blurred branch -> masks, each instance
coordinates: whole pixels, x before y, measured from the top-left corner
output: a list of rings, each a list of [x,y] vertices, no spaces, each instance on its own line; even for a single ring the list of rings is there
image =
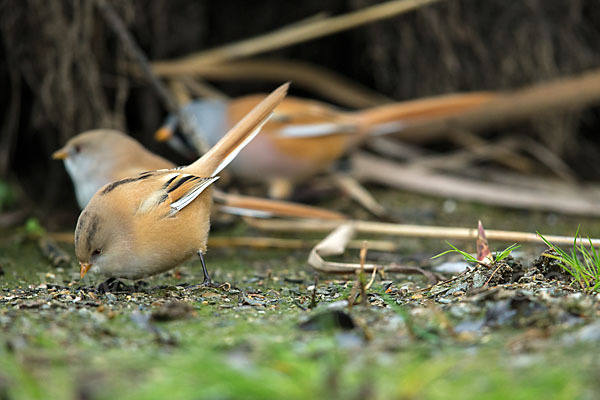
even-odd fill
[[[177,69],[188,71],[202,65],[217,64],[236,59],[247,57],[325,36],[382,19],[392,17],[438,1],[440,0],[394,0],[338,16],[310,21],[305,23],[296,23],[278,30],[252,38],[229,44],[216,48],[189,55],[174,61],[160,61],[153,64],[154,69],[159,73],[166,68],[170,68],[173,74]]]
[[[213,236],[209,238],[208,245],[212,248],[231,248],[248,247],[256,249],[278,248],[279,249],[300,249],[309,248],[317,244],[317,240],[311,240],[268,237],[258,237],[254,236],[250,237],[217,237]],[[392,241],[369,241],[369,249],[376,251],[388,252],[397,251],[399,247],[398,244]],[[347,247],[354,249],[360,249],[363,242],[362,240],[350,240]]]
[[[10,99],[8,105],[5,110],[4,121],[1,128],[0,147],[0,179],[6,178],[11,160],[15,151],[19,120],[20,115],[21,97],[22,92],[21,87],[21,81],[16,69],[11,67],[7,68],[10,79]]]
[[[211,64],[185,65],[180,67],[178,61],[174,61],[161,67],[157,67],[153,63],[153,69],[156,74],[167,77],[180,76],[189,76],[194,75],[213,80],[251,80],[255,79],[278,82],[289,80],[293,81],[295,87],[301,87],[312,91],[340,104],[351,107],[364,108],[391,102],[392,100],[382,95],[324,68],[298,61],[268,60],[244,60],[215,65]]]
[[[440,197],[447,197],[506,207],[552,211],[570,214],[600,216],[600,196],[597,190],[572,185],[564,184],[560,192],[555,190],[551,191],[540,188],[530,189],[445,175],[420,168],[412,168],[363,153],[352,154],[353,174],[357,179],[380,183],[387,186]]]
[[[346,221],[296,220],[279,220],[275,219],[265,220],[247,218],[246,222],[250,225],[259,229],[269,231],[292,232],[328,232],[342,226],[351,225],[353,230],[357,233],[366,234],[376,234],[389,236],[410,237],[468,240],[477,239],[477,228],[470,228],[398,224],[360,220]],[[535,233],[486,229],[487,240],[493,240],[511,242],[544,244],[543,240]],[[547,235],[543,234],[545,238],[556,245],[573,245],[574,237]],[[577,238],[578,245],[590,246],[590,241],[586,238]],[[591,238],[591,243],[595,246],[600,245],[600,238]]]
[[[458,130],[465,130],[472,131],[511,123],[528,119],[533,116],[554,111],[562,111],[577,110],[594,103],[600,102],[600,68],[576,77],[568,77],[538,84],[503,94],[499,93],[496,99],[475,109],[445,117],[430,118],[413,122],[395,136],[402,139],[417,142],[428,142],[447,135]]]
[[[203,97],[226,100],[228,99],[228,96],[216,88],[209,84],[203,81],[201,81],[190,76],[182,76],[179,78],[186,87],[187,87],[194,97]]]
[[[188,89],[181,80],[177,79],[172,79],[167,82],[171,91],[174,95],[176,99],[179,106],[182,106],[190,102],[192,99],[188,90]]]
[[[136,42],[128,30],[120,17],[115,11],[113,7],[105,0],[96,0],[96,4],[109,25],[115,32],[127,50],[143,72],[145,77],[152,86],[163,102],[166,108],[172,112],[176,112],[178,108],[177,102],[164,85],[153,73],[148,60],[143,51]]]
[[[105,0],[95,0],[98,7],[101,13],[109,25],[114,31],[130,55],[137,63],[141,69],[145,77],[151,85],[169,112],[176,114],[181,122],[182,129],[191,136],[202,137],[195,130],[196,128],[185,113],[181,112],[177,101],[162,82],[153,73],[148,59],[142,50],[126,27],[119,15],[115,11],[113,7]],[[199,149],[203,152],[208,149]]]
[[[533,167],[533,161],[521,156],[516,159],[505,159],[505,150],[510,150],[511,154],[521,147],[520,143],[512,139],[502,139],[494,143],[480,142],[458,150],[442,154],[424,155],[420,157],[414,157],[409,160],[407,166],[434,169],[440,169],[445,171],[458,170],[464,169],[474,162],[480,160],[493,160],[510,168],[524,172],[529,172]]]

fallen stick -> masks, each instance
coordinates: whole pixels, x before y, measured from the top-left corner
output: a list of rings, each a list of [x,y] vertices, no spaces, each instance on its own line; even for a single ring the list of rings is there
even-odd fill
[[[491,160],[510,168],[523,172],[533,170],[534,163],[531,159],[515,154],[515,150],[520,146],[515,140],[509,139],[502,139],[497,142],[493,143],[484,142],[450,152],[438,154],[428,155],[413,158],[405,165],[412,168],[417,167],[431,169],[440,169],[446,171],[465,169],[472,163],[479,160]]]
[[[300,239],[265,237],[228,237],[210,236],[208,243],[209,248],[232,248],[247,247],[257,249],[304,249],[314,247],[318,242],[318,240],[308,239],[310,240]],[[398,251],[399,247],[398,244],[392,241],[380,240],[369,241],[369,249],[373,251],[390,252]],[[73,232],[49,232],[47,237],[57,242],[73,244],[74,236]],[[360,249],[364,240],[349,240],[347,247],[353,249]]]
[[[209,237],[208,246],[211,248],[229,248],[248,247],[256,249],[306,249],[314,246],[319,242],[316,240],[290,239],[267,237]],[[373,251],[391,252],[399,250],[397,243],[390,241],[379,241],[369,241],[369,249]],[[356,249],[360,249],[363,242],[362,240],[351,240],[347,243],[348,248]]]
[[[236,59],[243,58],[329,35],[372,22],[402,14],[440,0],[395,0],[376,5],[342,15],[294,24],[263,35],[192,54],[177,60],[167,61],[158,61],[153,64],[156,73],[169,69],[173,74],[173,71],[189,70],[200,65],[217,64]]]
[[[360,180],[374,182],[387,186],[434,196],[479,202],[492,205],[515,208],[551,211],[568,214],[596,216],[600,216],[600,196],[597,191],[564,184],[564,192],[548,191],[539,188],[535,190],[494,183],[485,182],[437,173],[423,168],[412,168],[390,161],[363,153],[356,153],[351,156],[353,171],[352,175]]]
[[[408,237],[435,238],[467,240],[475,240],[477,236],[477,228],[426,226],[388,223],[358,220],[346,221],[293,220],[263,220],[247,218],[247,223],[256,228],[267,231],[294,232],[328,232],[342,225],[351,224],[357,233],[366,234],[372,234]],[[523,243],[545,243],[534,233],[485,229],[488,240]],[[574,238],[565,236],[543,235],[547,240],[557,245],[572,245]],[[577,239],[578,244],[589,246],[587,238]],[[593,246],[600,246],[600,239],[591,239]]]
[[[361,258],[360,263],[351,263],[327,261],[323,257],[343,254],[351,239],[357,232],[356,226],[352,223],[346,223],[337,227],[328,235],[316,245],[314,246],[309,255],[308,262],[313,268],[320,272],[331,273],[353,273],[359,271],[372,271],[376,270],[384,272],[395,272],[413,274],[417,273],[426,276],[431,283],[437,282],[440,278],[435,274],[417,267],[400,265],[396,263],[382,264],[369,264],[365,262],[366,248],[361,248]],[[368,247],[371,248],[371,242],[368,242]]]

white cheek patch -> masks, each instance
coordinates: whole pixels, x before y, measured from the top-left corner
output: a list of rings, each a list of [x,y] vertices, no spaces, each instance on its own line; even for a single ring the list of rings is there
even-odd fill
[[[99,188],[108,182],[100,178],[104,175],[99,173],[97,163],[93,158],[87,157],[81,157],[77,155],[73,155],[64,160],[64,165],[74,184],[77,200],[80,207],[84,208]]]

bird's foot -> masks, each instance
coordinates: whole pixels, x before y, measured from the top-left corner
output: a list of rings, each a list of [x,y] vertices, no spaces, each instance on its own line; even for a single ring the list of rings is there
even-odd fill
[[[197,289],[203,289],[207,288],[220,289],[227,291],[231,288],[231,284],[227,282],[223,283],[213,282],[215,281],[209,280],[204,280],[201,284],[193,285],[192,284],[189,288],[194,290]]]
[[[131,293],[140,292],[144,290],[147,286],[147,282],[143,281],[136,281],[133,285],[129,285],[113,277],[96,286],[96,292],[101,294],[106,293]]]

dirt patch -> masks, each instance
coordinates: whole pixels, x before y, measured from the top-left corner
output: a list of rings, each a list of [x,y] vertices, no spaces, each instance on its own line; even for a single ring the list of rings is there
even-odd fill
[[[572,282],[572,276],[562,267],[560,262],[552,257],[548,257],[547,255],[551,255],[558,256],[558,253],[553,250],[548,250],[542,254],[532,262],[532,268],[534,268],[548,280],[552,280],[555,279],[560,281],[569,283]]]

